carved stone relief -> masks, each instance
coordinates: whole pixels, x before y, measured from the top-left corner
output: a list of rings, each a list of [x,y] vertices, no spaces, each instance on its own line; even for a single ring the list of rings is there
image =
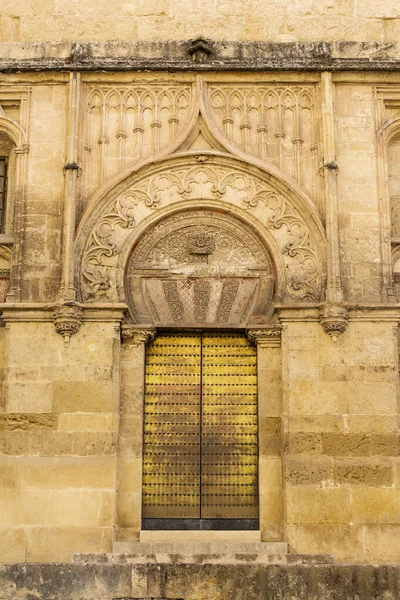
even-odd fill
[[[255,312],[258,320],[269,316],[274,288],[273,269],[267,250],[252,229],[235,217],[215,211],[198,210],[180,213],[165,219],[144,235],[134,250],[129,262],[127,276],[127,288],[130,307],[136,322],[152,322],[156,325],[181,325],[245,326],[251,313]]]
[[[287,86],[259,84],[238,84],[210,84],[208,99],[216,122],[222,134],[246,153],[268,161],[296,179],[316,199],[317,197],[319,155],[318,157],[318,135],[317,135],[315,86]]]
[[[258,169],[240,161],[219,156],[207,156],[200,164],[194,155],[169,160],[149,168],[126,183],[125,191],[112,198],[105,198],[98,210],[93,212],[81,234],[86,243],[82,251],[82,262],[79,271],[82,299],[89,302],[102,301],[124,301],[124,295],[121,283],[121,253],[126,256],[128,246],[134,238],[134,228],[147,219],[151,219],[156,210],[176,206],[204,206],[208,203],[219,206],[220,210],[236,210],[244,215],[248,213],[274,245],[279,281],[282,289],[280,299],[290,298],[301,301],[320,300],[323,271],[321,252],[323,236],[311,216],[297,206],[294,197],[277,182],[264,174]],[[206,260],[213,252],[214,241],[203,232],[194,232],[185,240],[185,251],[196,264]],[[168,243],[174,244],[173,236]],[[182,251],[180,246],[175,252]]]
[[[191,84],[139,83],[132,85],[111,86],[103,85],[88,86],[85,122],[82,180],[83,196],[86,197],[104,181],[121,171],[128,164],[156,154],[171,141],[175,138],[187,120],[192,99]]]

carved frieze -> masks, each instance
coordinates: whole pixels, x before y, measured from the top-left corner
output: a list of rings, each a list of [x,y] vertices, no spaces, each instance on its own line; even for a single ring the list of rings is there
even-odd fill
[[[91,220],[92,228],[88,236],[80,270],[82,299],[91,302],[102,300],[113,301],[124,300],[117,290],[118,272],[117,268],[120,255],[132,237],[134,228],[156,211],[183,202],[188,205],[210,203],[217,203],[222,211],[234,208],[252,216],[273,243],[276,256],[280,282],[286,286],[280,295],[297,300],[320,300],[322,268],[317,239],[320,233],[310,228],[309,217],[301,211],[291,195],[265,177],[256,169],[251,169],[244,163],[223,157],[211,157],[205,165],[198,163],[195,156],[182,159],[173,159],[163,164],[159,164],[136,177],[118,197],[103,203],[101,211],[94,213]],[[183,251],[189,262],[195,264],[208,260],[215,241],[209,232],[193,232],[182,241],[171,236],[167,239],[171,249],[170,257],[178,261]]]

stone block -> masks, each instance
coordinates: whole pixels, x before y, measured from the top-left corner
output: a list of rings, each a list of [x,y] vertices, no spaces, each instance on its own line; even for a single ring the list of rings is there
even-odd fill
[[[30,454],[31,450],[31,431],[3,431],[0,436],[0,455],[24,456]],[[35,432],[35,436],[40,433],[42,432]]]
[[[381,524],[364,526],[365,546],[365,561],[368,563],[382,563],[397,564],[399,559],[400,551],[400,524],[391,525]]]
[[[310,485],[323,487],[328,484],[332,485],[333,473],[333,463],[332,459],[326,457],[292,456],[288,456],[285,460],[285,477],[287,482],[293,485]]]
[[[325,414],[339,414],[346,411],[344,404],[346,396],[345,390],[346,384],[339,382],[304,381],[300,379],[296,381],[290,381],[289,390],[288,403],[291,415],[306,414],[318,415]]]
[[[83,526],[85,527],[52,527],[54,528],[32,527],[27,530],[27,549],[26,560],[30,562],[54,562],[55,558],[59,562],[70,562],[74,553],[81,552],[112,552],[113,527],[104,528]]]
[[[316,433],[298,432],[296,433],[287,433],[285,441],[285,449],[288,454],[320,454],[322,449],[321,438],[321,434]]]
[[[327,455],[338,456],[369,456],[371,453],[371,436],[359,434],[348,434],[322,433],[322,453]]]
[[[34,457],[23,460],[15,461],[15,467],[18,471],[21,479],[20,485],[22,489],[45,490],[78,488],[114,490],[116,474],[116,462],[114,457],[110,456],[100,457],[62,457],[52,458]]]
[[[57,429],[58,421],[57,415],[39,413],[39,414],[30,413],[26,414],[18,413],[7,413],[5,414],[0,414],[0,431],[13,431],[20,430],[35,431],[41,429],[48,429],[53,430]]]
[[[269,457],[261,456],[259,459],[259,486],[260,490],[282,489],[282,457]]]
[[[355,523],[366,523],[375,524],[379,523],[396,524],[400,524],[400,489],[396,488],[373,487],[363,488],[358,488],[354,487],[352,490],[352,511],[351,520]]]
[[[58,429],[61,431],[94,431],[117,432],[118,428],[118,420],[117,416],[111,413],[63,413],[58,416]]]
[[[72,442],[72,447],[71,454],[81,456],[92,456],[97,455],[101,456],[114,454],[116,450],[116,434],[108,432],[74,432],[70,434],[65,434],[71,436]]]
[[[19,524],[36,527],[47,527],[51,528],[60,526],[85,527],[113,526],[113,512],[112,507],[114,492],[98,490],[91,490],[80,488],[68,488],[55,490],[31,489],[25,489],[20,491],[16,511],[16,518]]]
[[[349,524],[351,515],[351,501],[350,489],[332,488],[323,489],[315,487],[303,486],[287,486],[287,523],[306,523],[310,524],[314,523],[327,524]]]
[[[394,472],[391,458],[380,458],[372,457],[364,458],[356,457],[358,458],[344,459],[335,458],[333,465],[333,475],[334,483],[338,485],[365,486],[392,486],[394,481]]]
[[[52,408],[52,387],[50,382],[33,382],[29,381],[23,382],[18,382],[14,381],[9,383],[8,387],[7,402],[7,409],[11,412],[18,413],[42,413],[51,412]]]
[[[53,411],[57,413],[69,413],[77,411],[82,412],[98,412],[102,413],[107,412],[112,412],[117,409],[116,398],[116,388],[112,383],[104,382],[61,381],[59,382],[53,382]]]
[[[397,415],[375,415],[346,415],[344,416],[347,431],[351,433],[378,434],[396,434],[398,431],[398,420]]]
[[[72,445],[73,441],[72,434],[68,432],[48,431],[43,430],[32,433],[30,437],[30,452],[32,455],[47,456],[53,456],[70,455],[72,452]],[[29,451],[25,453],[29,455]]]
[[[324,432],[329,433],[344,433],[345,427],[344,419],[342,415],[290,415],[290,432],[302,432],[307,434]]]
[[[117,525],[121,528],[128,528],[140,532],[141,528],[142,508],[142,496],[141,492],[121,492],[118,494],[117,513]]]
[[[336,561],[343,561],[350,562],[354,560],[354,556],[357,556],[361,562],[364,557],[364,532],[363,527],[356,525],[310,524],[288,524],[286,530],[290,553],[313,553],[333,554]]]
[[[142,480],[143,461],[142,458],[133,458],[127,459],[125,458],[119,461],[118,472],[119,477],[118,486],[118,490],[121,492],[141,492]]]
[[[4,563],[13,563],[24,562],[26,558],[26,532],[22,527],[8,528],[0,527],[0,551],[1,561]],[[0,599],[2,596],[2,589],[0,592]]]
[[[6,489],[15,490],[19,487],[20,475],[17,462],[14,458],[14,460],[10,457],[0,457],[0,489]]]

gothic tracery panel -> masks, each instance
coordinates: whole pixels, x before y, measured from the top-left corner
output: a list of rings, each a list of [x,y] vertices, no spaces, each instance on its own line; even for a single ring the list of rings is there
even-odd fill
[[[300,87],[251,83],[238,85],[233,83],[227,84],[213,84],[209,86],[209,102],[218,127],[225,137],[245,152],[271,162],[284,172],[293,177],[315,198],[317,198],[318,172],[318,137],[317,132],[315,87],[311,85]]]
[[[187,84],[168,84],[140,83],[132,85],[90,85],[87,89],[84,141],[84,163],[82,172],[83,182],[83,196],[87,197],[103,182],[122,170],[130,163],[155,155],[171,141],[175,138],[185,123],[189,115],[192,96],[191,86]]]

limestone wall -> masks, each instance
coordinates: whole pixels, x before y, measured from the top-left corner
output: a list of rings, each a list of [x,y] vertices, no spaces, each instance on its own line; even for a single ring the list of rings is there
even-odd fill
[[[339,561],[398,562],[400,557],[400,438],[398,424],[398,324],[400,316],[395,264],[399,253],[398,232],[390,217],[398,211],[396,152],[400,114],[400,77],[398,73],[307,72],[263,73],[163,73],[4,73],[0,76],[1,132],[15,144],[15,176],[8,186],[14,216],[0,242],[13,252],[12,287],[2,308],[5,327],[0,329],[1,363],[5,378],[0,411],[0,561],[70,561],[73,553],[111,551],[114,539],[137,541],[140,536],[142,411],[145,329],[121,350],[120,325],[129,300],[124,289],[124,262],[143,231],[180,207],[228,211],[251,225],[270,250],[276,277],[273,326],[282,325],[282,341],[259,347],[260,486],[263,541],[287,539],[292,553],[333,553]],[[351,10],[351,19],[328,17],[338,27],[349,27],[342,35],[373,37],[384,39],[398,25],[386,2],[379,14],[335,2],[312,7],[320,16],[308,15],[304,4],[292,6],[290,17],[305,37],[341,38],[335,28],[325,30],[323,15]],[[91,24],[90,32],[71,20],[75,39],[130,36],[148,40],[156,26],[161,39],[173,7],[151,3],[156,14],[148,15],[143,2],[138,29],[129,29],[129,18]],[[35,40],[41,33],[38,23],[48,16],[52,23],[69,22],[62,5],[33,7],[10,4],[11,22],[3,12],[0,22],[21,30],[21,39]],[[280,27],[269,5],[261,2],[255,25],[248,24],[248,40],[259,37],[259,27]],[[279,118],[263,123],[263,99],[273,102]],[[225,5],[208,22],[230,23],[223,15]],[[229,3],[230,12],[239,23],[242,9]],[[175,26],[174,36],[187,37],[194,34]],[[60,39],[60,32],[48,28],[49,39]],[[230,37],[241,39],[242,34],[232,26]],[[209,9],[195,5],[192,17]],[[127,29],[113,33],[114,24]],[[127,3],[120,10],[131,14]]]
[[[55,334],[52,323],[12,323],[7,332],[6,402],[4,411],[0,415],[0,482],[1,558],[5,562],[70,560],[72,553],[80,548],[90,551],[111,550],[115,522],[116,466],[116,449],[118,425],[119,370],[118,365],[119,341],[113,324],[87,324],[66,349],[61,336]]]
[[[40,2],[34,0],[14,2],[5,0],[0,21],[0,39],[11,41],[107,40],[154,40],[155,34],[160,41],[193,38],[200,34],[217,39],[240,40],[283,40],[290,36],[300,41],[311,40],[358,40],[362,41],[375,40],[396,41],[399,35],[400,19],[398,4],[395,0],[369,0],[365,2],[334,0],[297,0],[293,2],[250,0],[198,0],[189,3],[185,0],[142,0],[138,1],[120,0],[111,5],[102,1],[88,2],[57,0],[47,0]]]
[[[399,557],[399,484],[398,384],[397,330],[394,323],[351,322],[348,331],[334,346],[317,324],[286,323],[284,327],[283,362],[285,366],[283,377],[287,382],[284,398],[287,413],[285,462],[287,531],[290,547],[298,552],[311,551],[327,552],[334,547],[337,560],[352,561],[355,556],[366,562],[396,562]]]

